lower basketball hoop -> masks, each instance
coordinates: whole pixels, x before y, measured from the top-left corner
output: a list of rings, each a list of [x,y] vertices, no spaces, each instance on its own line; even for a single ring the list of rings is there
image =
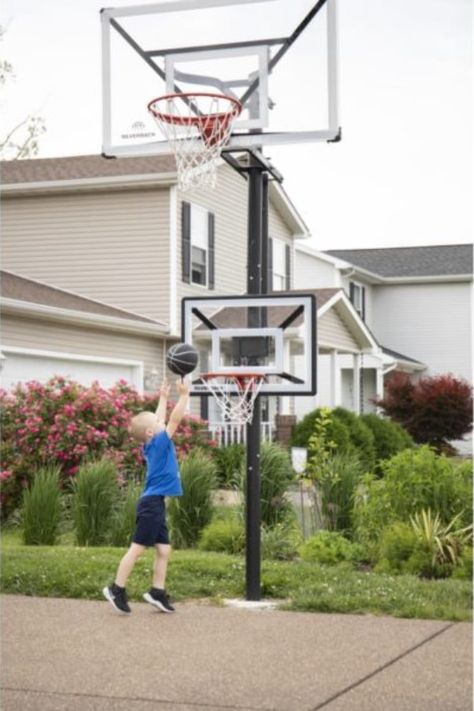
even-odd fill
[[[153,100],[148,105],[148,109],[166,138],[176,158],[179,188],[184,191],[204,187],[215,187],[218,161],[220,157],[222,147],[228,142],[234,120],[241,114],[242,107],[239,101],[227,95],[205,93],[178,93],[163,96]]]
[[[209,372],[200,375],[202,383],[213,396],[220,409],[224,422],[239,425],[251,423],[253,418],[254,404],[267,375],[260,373],[219,373]]]

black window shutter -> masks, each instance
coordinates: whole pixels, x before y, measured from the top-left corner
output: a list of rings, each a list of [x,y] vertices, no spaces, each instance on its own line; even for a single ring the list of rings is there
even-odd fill
[[[285,247],[285,268],[286,272],[285,279],[285,288],[290,291],[291,287],[291,252],[290,245],[286,244]]]
[[[208,213],[208,281],[208,285],[209,289],[215,289],[215,215],[212,213]]]
[[[269,237],[268,242],[268,263],[267,292],[269,293],[273,291],[273,239]]]
[[[183,201],[182,204],[182,280],[186,283],[190,283],[191,263],[191,207],[189,203]]]
[[[355,283],[351,282],[349,284],[349,297],[352,304],[354,304],[354,284]]]
[[[361,287],[361,314],[362,320],[366,321],[365,320],[365,287]]]

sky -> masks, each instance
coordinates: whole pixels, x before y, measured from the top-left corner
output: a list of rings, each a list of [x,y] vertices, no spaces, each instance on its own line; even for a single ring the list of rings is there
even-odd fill
[[[283,175],[285,188],[312,235],[308,244],[322,250],[472,243],[472,0],[339,0],[340,88],[340,111],[343,140],[335,145],[323,143],[270,147],[265,152]],[[0,22],[7,30],[0,48],[2,58],[13,64],[15,77],[1,89],[2,135],[31,112],[43,117],[48,131],[41,137],[38,157],[101,153],[100,9],[104,0],[3,0]]]

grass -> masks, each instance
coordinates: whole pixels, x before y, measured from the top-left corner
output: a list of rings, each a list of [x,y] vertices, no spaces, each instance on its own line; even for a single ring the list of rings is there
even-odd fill
[[[472,621],[472,586],[469,580],[422,580],[410,575],[394,576],[352,570],[348,565],[327,567],[301,561],[285,562],[262,561],[262,596],[285,600],[284,608],[290,610],[361,614],[389,615],[397,617],[462,621]],[[70,534],[63,535],[60,545],[49,547],[23,545],[18,532],[5,532],[2,537],[2,576],[1,589],[3,593],[90,599],[102,599],[101,588],[112,580],[123,549],[102,547],[72,547]],[[217,603],[224,598],[243,597],[245,593],[245,562],[243,557],[193,550],[175,550],[170,563],[167,586],[176,601],[207,598]],[[149,550],[138,562],[129,582],[128,590],[131,600],[141,600],[142,593],[149,587],[154,553]]]

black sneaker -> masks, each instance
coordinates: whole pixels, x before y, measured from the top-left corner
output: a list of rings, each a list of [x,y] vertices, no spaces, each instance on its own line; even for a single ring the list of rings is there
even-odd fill
[[[126,592],[125,588],[121,588],[114,583],[110,586],[103,588],[103,594],[106,599],[112,604],[117,611],[128,614],[131,613],[131,609],[128,604]]]
[[[175,608],[170,604],[169,599],[165,591],[157,588],[151,588],[150,591],[144,594],[143,597],[145,600],[163,612],[168,613],[174,612]]]

